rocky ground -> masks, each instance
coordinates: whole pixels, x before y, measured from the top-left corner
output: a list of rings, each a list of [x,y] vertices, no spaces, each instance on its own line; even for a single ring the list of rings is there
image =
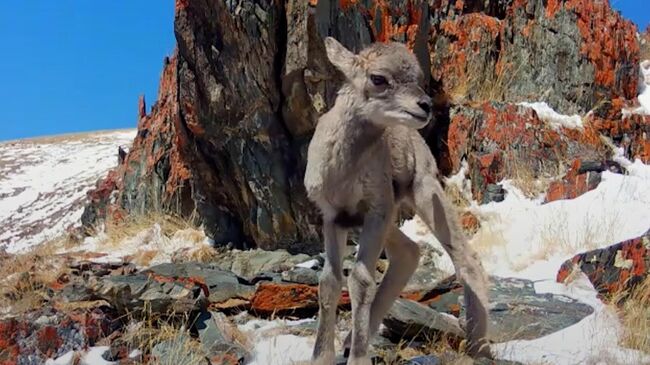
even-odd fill
[[[2,270],[0,332],[0,364],[134,364],[147,363],[170,364],[307,364],[315,335],[318,293],[317,280],[323,261],[322,255],[293,255],[283,250],[272,251],[215,249],[202,231],[194,228],[162,227],[170,222],[160,217],[160,221],[130,237],[104,235],[89,238],[77,245],[45,245],[27,254],[2,256]],[[491,276],[489,339],[499,360],[471,360],[462,355],[464,312],[461,287],[450,273],[439,246],[417,219],[405,223],[402,230],[420,242],[424,254],[417,272],[384,321],[380,336],[373,341],[373,353],[378,364],[436,364],[443,363],[509,364],[531,349],[512,351],[523,343],[531,344],[585,326],[598,325],[584,333],[570,335],[576,350],[595,331],[616,331],[617,319],[608,317],[593,287],[605,295],[616,292],[631,274],[636,282],[644,280],[649,251],[647,236],[575,257],[556,270],[559,291],[549,287],[550,281],[523,279],[520,271],[509,277]],[[617,337],[610,337],[599,354],[622,354],[619,363],[645,363],[650,357],[618,347]],[[345,288],[339,304],[339,346],[349,327],[349,298]],[[550,363],[564,363],[561,348],[538,344]],[[349,245],[344,267],[351,267],[356,246]],[[383,258],[377,265],[376,278],[380,279],[388,264]],[[583,280],[576,274],[576,268],[587,274]]]

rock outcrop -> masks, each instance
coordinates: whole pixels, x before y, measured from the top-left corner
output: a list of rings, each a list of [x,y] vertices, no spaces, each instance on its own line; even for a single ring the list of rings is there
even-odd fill
[[[563,263],[557,275],[557,282],[564,282],[571,279],[575,270],[583,271],[597,290],[604,295],[612,295],[631,288],[640,283],[647,277],[650,270],[650,232],[640,237],[615,244],[611,246],[582,253]]]
[[[485,134],[501,129],[515,133],[528,124],[535,126],[523,132],[522,138],[534,138],[514,149],[544,157],[557,147],[572,156],[571,143],[588,137],[595,142],[601,132],[613,137],[622,108],[637,95],[639,48],[635,27],[611,9],[606,1],[544,0],[461,0],[317,1],[313,13],[306,1],[197,1],[177,0],[175,18],[176,52],[164,61],[158,100],[146,116],[143,99],[138,107],[138,135],[124,162],[101,183],[83,217],[87,228],[108,217],[122,219],[125,215],[160,210],[198,219],[216,244],[313,253],[321,248],[318,215],[306,198],[302,185],[307,146],[318,117],[331,106],[341,76],[335,72],[325,57],[322,37],[330,34],[355,51],[374,41],[398,41],[408,44],[429,74],[428,87],[437,102],[437,122],[423,132],[445,174],[457,169],[463,156],[469,160],[471,175],[478,177],[473,190],[480,195],[484,184],[508,172],[497,164],[505,152],[497,150],[507,135],[490,139],[497,144],[484,151],[485,142],[476,140],[470,126]],[[593,112],[598,127],[588,127],[594,135],[566,137],[542,127],[535,113],[511,105],[523,101],[545,101],[561,114]],[[632,153],[647,157],[647,120],[633,124]],[[496,107],[486,101],[500,101]]]

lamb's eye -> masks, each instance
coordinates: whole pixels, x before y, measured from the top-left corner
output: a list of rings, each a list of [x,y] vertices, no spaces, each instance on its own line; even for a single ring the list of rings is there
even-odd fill
[[[387,79],[384,76],[372,74],[371,73],[370,78],[372,82],[375,86],[380,86],[387,85],[388,83]]]

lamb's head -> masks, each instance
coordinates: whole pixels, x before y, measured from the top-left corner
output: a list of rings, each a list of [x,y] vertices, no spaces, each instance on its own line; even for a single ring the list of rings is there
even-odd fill
[[[374,43],[357,54],[351,52],[333,38],[328,37],[325,41],[329,61],[345,75],[348,86],[354,94],[363,99],[358,111],[367,119],[375,123],[385,126],[390,126],[399,124],[418,129],[427,125],[431,118],[431,99],[421,87],[424,78],[421,68],[414,55],[403,45],[399,43]]]

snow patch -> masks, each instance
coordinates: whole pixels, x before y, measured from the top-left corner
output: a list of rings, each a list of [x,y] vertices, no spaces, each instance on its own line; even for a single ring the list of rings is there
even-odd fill
[[[639,86],[639,94],[637,98],[640,105],[633,109],[623,109],[623,117],[625,118],[632,114],[650,115],[650,60],[645,60],[640,63]]]
[[[546,293],[566,296],[588,304],[594,308],[594,312],[579,322],[562,330],[534,340],[517,340],[491,345],[492,350],[498,358],[530,364],[620,364],[641,364],[650,362],[650,355],[618,346],[622,330],[614,309],[606,306],[597,298],[597,292],[584,274],[580,273],[573,282],[566,285],[549,280],[536,283],[535,288],[536,292],[541,294]]]
[[[473,212],[481,222],[481,227],[472,240],[472,244],[481,252],[486,268],[491,274],[499,276],[514,276],[537,280],[549,275],[554,275],[562,262],[578,253],[606,246],[643,235],[650,227],[650,167],[639,162],[629,163],[628,175],[615,174],[607,171],[602,173],[602,180],[597,188],[571,200],[560,200],[544,204],[540,199],[530,200],[508,181],[501,182],[508,194],[503,202],[494,202],[477,207]]]
[[[448,186],[453,186],[459,191],[461,195],[465,200],[469,202],[473,202],[473,199],[471,189],[471,180],[467,178],[467,176],[469,169],[468,163],[464,158],[461,162],[461,165],[457,173],[444,179],[445,184]]]
[[[316,259],[312,259],[302,263],[297,264],[296,267],[300,268],[315,269],[319,267],[320,266],[320,262]]]
[[[571,116],[560,114],[554,110],[545,102],[522,102],[517,105],[531,108],[535,111],[540,119],[550,125],[553,129],[557,130],[562,127],[570,129],[582,129],[583,125],[582,118],[578,115],[571,115]]]
[[[412,240],[417,243],[427,244],[438,254],[432,257],[436,267],[441,270],[444,274],[451,275],[455,272],[453,263],[442,245],[424,222],[417,215],[413,218],[404,222],[400,228],[400,230]],[[421,260],[428,259],[430,257],[422,257]]]
[[[556,201],[544,204],[543,198],[529,199],[508,180],[500,182],[507,192],[505,201],[479,205],[470,199],[470,211],[480,219],[481,227],[469,244],[479,252],[485,268],[491,275],[527,279],[535,282],[535,292],[566,296],[592,306],[595,312],[576,324],[562,330],[534,340],[519,340],[493,344],[492,349],[498,358],[530,364],[635,364],[650,363],[650,355],[621,347],[622,328],[615,311],[601,302],[588,278],[580,271],[568,284],[556,283],[555,278],[562,263],[576,254],[592,249],[601,248],[642,235],[650,228],[650,167],[637,160],[632,162],[624,158],[622,149],[617,149],[613,158],[628,170],[626,175],[603,172],[601,182],[597,188],[574,199]],[[402,224],[401,230],[415,241],[424,241],[442,250],[439,243],[420,219],[416,217]],[[468,182],[463,172],[449,178],[447,182],[463,189]],[[442,254],[437,264],[451,274],[455,271],[448,255]]]
[[[86,351],[82,353],[80,351],[81,356],[80,365],[112,365],[118,363],[105,360],[102,356],[111,348],[108,346],[98,346],[96,347],[90,347]],[[45,363],[47,365],[72,365],[76,364],[74,360],[75,360],[75,352],[71,351],[54,360],[49,358]]]
[[[254,346],[251,352],[251,357],[247,365],[279,365],[303,363],[310,363],[311,355],[313,349],[315,338],[312,336],[301,336],[287,333],[289,328],[316,321],[313,319],[305,319],[293,321],[280,319],[271,321],[267,320],[253,319],[237,327],[239,330],[249,335],[253,340]]]
[[[210,245],[210,240],[206,237],[204,232],[189,228],[177,231],[170,237],[163,234],[161,226],[156,222],[149,228],[142,230],[133,237],[129,237],[119,242],[111,242],[108,236],[102,232],[95,236],[87,237],[81,245],[59,253],[90,252],[99,254],[104,256],[91,258],[90,260],[96,262],[121,262],[128,256],[137,265],[146,267],[171,262],[173,254],[183,249],[194,250],[198,249],[203,245]]]

